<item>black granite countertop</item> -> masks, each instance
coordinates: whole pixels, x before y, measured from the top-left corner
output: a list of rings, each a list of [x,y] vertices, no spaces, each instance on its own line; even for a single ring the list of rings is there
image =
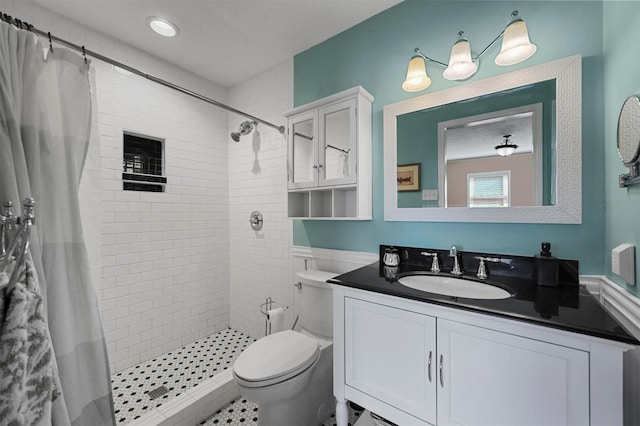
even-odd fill
[[[496,273],[492,275],[484,282],[502,287],[512,292],[513,296],[507,299],[487,300],[445,296],[413,289],[400,284],[396,279],[408,274],[430,274],[429,268],[413,265],[401,266],[390,275],[379,261],[369,265],[338,276],[328,281],[329,283],[450,307],[517,320],[535,324],[636,345],[640,344],[613,316],[608,313],[588,291],[585,286],[575,283],[562,283],[554,287],[546,287],[538,286],[534,279],[503,275]],[[478,281],[474,274],[465,274],[462,278]],[[442,271],[439,276],[453,276]],[[577,266],[575,276],[577,281]]]

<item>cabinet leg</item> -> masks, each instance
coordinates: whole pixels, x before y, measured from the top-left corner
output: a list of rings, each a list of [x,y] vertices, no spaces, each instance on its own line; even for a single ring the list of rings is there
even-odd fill
[[[338,401],[336,405],[336,422],[337,426],[348,426],[348,412],[347,401],[343,399]]]

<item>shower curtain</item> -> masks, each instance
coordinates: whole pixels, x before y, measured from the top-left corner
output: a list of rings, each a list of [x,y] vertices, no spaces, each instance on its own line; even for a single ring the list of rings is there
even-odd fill
[[[32,195],[36,201],[36,232],[32,233],[31,253],[45,302],[46,315],[60,377],[62,395],[54,401],[52,416],[53,424],[94,425],[115,425],[106,347],[82,231],[78,195],[78,187],[88,146],[91,117],[88,66],[80,56],[64,48],[56,47],[45,58],[43,46],[35,35],[0,21],[0,201],[13,200],[19,214],[20,200]]]

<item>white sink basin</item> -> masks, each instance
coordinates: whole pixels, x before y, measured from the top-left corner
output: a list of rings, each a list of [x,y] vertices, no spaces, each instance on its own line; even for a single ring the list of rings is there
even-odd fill
[[[397,280],[401,285],[422,291],[449,296],[478,299],[503,299],[511,297],[511,293],[494,285],[450,277],[443,276],[421,275],[408,275]]]

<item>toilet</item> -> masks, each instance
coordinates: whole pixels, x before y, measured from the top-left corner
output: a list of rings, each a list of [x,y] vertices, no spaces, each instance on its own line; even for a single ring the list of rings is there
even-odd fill
[[[334,406],[332,373],[332,291],[326,280],[335,277],[337,273],[315,270],[307,270],[295,274],[302,285],[298,324],[301,331],[288,330],[277,332],[259,339],[247,347],[236,360],[233,367],[233,376],[239,387],[242,396],[258,404],[258,426],[295,426],[320,424],[333,412]]]

